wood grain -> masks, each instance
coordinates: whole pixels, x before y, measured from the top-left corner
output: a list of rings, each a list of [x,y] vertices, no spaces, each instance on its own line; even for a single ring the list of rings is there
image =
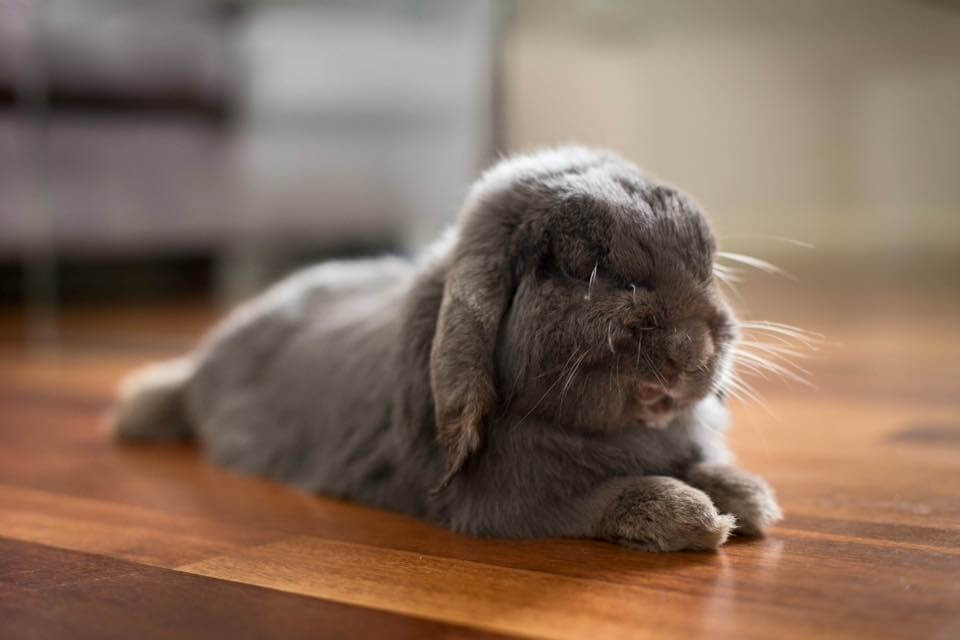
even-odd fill
[[[539,571],[331,541],[309,537],[300,537],[181,567],[184,571],[406,614],[465,624],[517,635],[554,638],[581,638],[594,635],[608,638],[685,637],[718,634],[722,637],[763,638],[775,627],[781,637],[898,637],[897,625],[908,624],[916,631],[926,629],[928,620],[951,615],[953,608],[937,598],[915,598],[911,610],[876,611],[874,597],[899,595],[906,585],[901,576],[905,568],[913,568],[913,580],[922,574],[925,586],[947,593],[952,592],[960,562],[916,555],[895,567],[875,567],[870,577],[857,577],[851,570],[874,555],[861,549],[850,554],[850,545],[841,540],[767,543],[744,554],[739,544],[728,554],[704,557],[692,553],[673,557],[659,572],[629,563],[614,570],[585,569],[577,578],[561,572]],[[824,600],[818,586],[838,582],[831,600]],[[782,584],[809,563],[814,563],[788,585]],[[833,555],[842,550],[848,558]]]
[[[116,559],[0,540],[0,557],[15,559],[13,565],[0,569],[0,638],[70,639],[233,638],[341,638],[382,637],[383,630],[389,630],[389,638],[414,639],[430,637],[454,639],[489,638],[492,634],[309,598],[120,561]]]
[[[331,637],[460,637],[479,632],[550,638],[732,637],[947,638],[960,636],[960,343],[956,340],[960,302],[943,292],[846,288],[791,291],[778,287],[753,292],[749,316],[788,321],[825,334],[823,348],[806,364],[820,390],[756,380],[768,408],[734,403],[735,427],[730,437],[743,465],[766,476],[776,488],[788,516],[765,540],[735,540],[718,553],[642,554],[587,540],[508,541],[465,538],[404,517],[314,496],[210,467],[193,447],[116,447],[102,434],[99,419],[121,374],[138,364],[183,351],[215,313],[199,306],[70,310],[61,318],[60,343],[34,345],[14,312],[0,313],[0,637],[254,637],[273,634]]]

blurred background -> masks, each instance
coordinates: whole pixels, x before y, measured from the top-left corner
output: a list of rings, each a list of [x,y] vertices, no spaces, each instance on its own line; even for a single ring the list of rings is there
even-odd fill
[[[550,0],[335,0],[304,2],[221,0],[0,0],[0,304],[22,317],[33,340],[56,342],[59,308],[188,299],[218,306],[243,298],[294,267],[329,257],[414,252],[453,219],[469,183],[499,154],[570,142],[610,147],[695,196],[712,215],[724,248],[761,256],[819,284],[844,282],[862,291],[893,281],[954,294],[960,257],[960,3],[912,0],[722,0],[562,1]]]
[[[548,627],[515,627],[520,635],[573,634],[595,623],[594,638],[647,615],[642,603],[626,618],[604,598],[649,592],[657,608],[651,629],[753,638],[790,625],[827,636],[957,637],[960,411],[960,0],[0,0],[0,613],[0,629],[40,629],[103,636],[106,611],[111,629],[147,629],[154,610],[164,626],[190,624],[203,633],[208,604],[247,602],[259,625],[334,620],[326,635],[381,628],[311,607],[301,619],[278,600],[206,587],[191,599],[147,569],[235,564],[242,580],[279,580],[282,589],[380,609],[497,632],[560,614]],[[472,180],[501,154],[572,142],[609,147],[694,196],[712,218],[722,249],[779,264],[786,277],[719,258],[742,281],[725,290],[745,329],[729,403],[735,420],[728,439],[743,467],[769,479],[789,516],[768,540],[731,547],[730,555],[662,559],[616,556],[581,546],[480,546],[330,501],[312,499],[209,468],[192,448],[114,447],[100,427],[121,378],[145,363],[183,355],[225,310],[295,268],[328,258],[415,253],[453,220]],[[461,565],[478,579],[440,607],[431,606],[432,584]],[[333,580],[294,582],[302,568],[332,568]],[[473,619],[505,602],[522,605],[490,620]],[[15,540],[61,548],[5,552]],[[99,554],[82,561],[59,553],[65,549]],[[386,584],[401,573],[426,582]],[[553,589],[549,572],[571,567]],[[350,563],[362,570],[341,587]]]

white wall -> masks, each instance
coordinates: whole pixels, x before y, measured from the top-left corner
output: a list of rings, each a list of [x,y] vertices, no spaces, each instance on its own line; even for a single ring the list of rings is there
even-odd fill
[[[810,241],[826,252],[852,253],[894,249],[912,252],[955,252],[960,245],[960,9],[933,3],[878,0],[752,2],[744,0],[708,3],[683,0],[624,3],[600,2],[563,3],[519,1],[505,44],[506,146],[513,149],[570,141],[609,146],[692,193],[711,211],[721,234],[775,234]],[[759,243],[768,255],[779,246],[737,237],[735,246],[748,249]]]

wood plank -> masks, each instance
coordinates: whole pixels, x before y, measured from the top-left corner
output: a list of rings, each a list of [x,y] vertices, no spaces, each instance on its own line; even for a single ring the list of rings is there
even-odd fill
[[[239,527],[222,524],[211,518],[193,517],[158,510],[80,498],[0,485],[0,535],[7,538],[111,556],[154,566],[169,567],[221,554],[248,546],[280,539],[284,534],[251,526]]]
[[[226,638],[430,638],[459,639],[496,637],[478,631],[259,588],[135,564],[109,558],[0,539],[0,558],[13,559],[0,565],[0,638],[77,639]]]
[[[893,567],[874,566],[870,575],[858,575],[856,569],[865,558],[846,544],[791,546],[780,542],[734,545],[725,555],[673,554],[659,571],[596,570],[583,563],[578,572],[590,578],[519,569],[302,536],[181,567],[184,571],[447,622],[478,625],[494,631],[550,638],[620,638],[721,636],[742,638],[785,637],[902,637],[904,628],[919,637],[942,630],[942,620],[949,620],[960,594],[956,581],[960,560],[941,557],[926,558],[922,569],[914,565],[917,557]],[[917,577],[924,590],[911,593]],[[825,597],[821,586],[831,585],[831,594]]]
[[[629,584],[641,579],[644,586],[652,589],[703,596],[702,585],[708,584],[718,565],[713,555],[691,563],[689,555],[639,554],[602,543],[571,541],[524,541],[474,540],[378,511],[316,499],[316,511],[325,519],[306,518],[299,528],[282,524],[281,528],[312,529],[330,541],[368,540],[368,544],[433,558],[449,559],[580,579]],[[66,548],[98,552],[167,567],[234,551],[263,541],[287,537],[284,533],[248,522],[244,524],[228,523],[212,516],[185,516],[136,507],[0,486],[0,534],[20,539],[43,542]],[[839,556],[850,559],[842,568],[855,573],[859,568],[883,561],[886,571],[900,571],[946,597],[952,597],[953,573],[960,568],[954,533],[935,532],[939,537],[916,543],[887,539],[864,530],[872,525],[845,521],[798,523],[811,530],[798,529],[789,517],[785,526],[777,529],[769,540],[740,543],[723,552],[738,555],[740,576],[753,581],[740,589],[773,589],[768,595],[777,596],[775,577],[756,579],[768,554],[776,553],[780,563],[790,561],[799,572],[790,578],[792,589],[802,585],[814,594],[821,575],[804,569],[803,562],[835,562]]]

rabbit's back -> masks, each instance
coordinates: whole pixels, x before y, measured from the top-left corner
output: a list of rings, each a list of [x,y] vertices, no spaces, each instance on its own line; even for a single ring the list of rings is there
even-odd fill
[[[267,475],[314,490],[339,493],[338,486],[353,474],[365,472],[365,464],[355,458],[359,450],[377,458],[377,439],[388,427],[391,386],[390,356],[398,328],[396,308],[400,304],[413,270],[408,262],[387,257],[379,260],[327,263],[294,274],[236,310],[214,329],[194,355],[195,371],[187,390],[187,410],[207,453],[215,462],[240,471]]]

